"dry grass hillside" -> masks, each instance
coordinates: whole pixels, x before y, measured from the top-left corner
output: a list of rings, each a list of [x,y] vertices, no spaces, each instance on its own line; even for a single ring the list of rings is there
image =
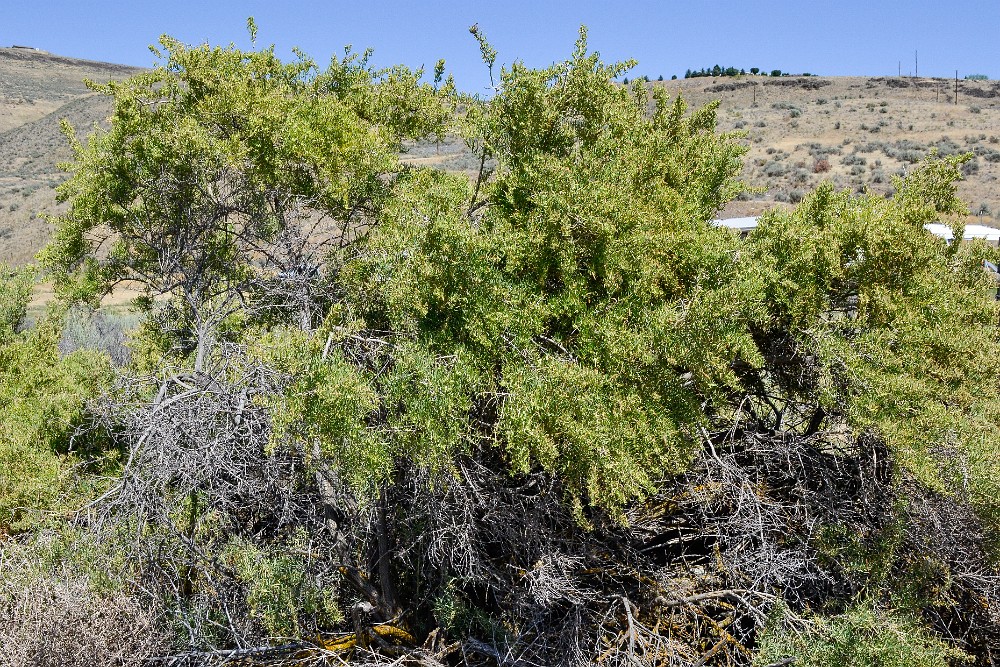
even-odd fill
[[[682,94],[692,106],[720,99],[719,129],[744,131],[749,148],[744,175],[749,184],[768,188],[766,194],[747,197],[728,206],[724,216],[757,214],[769,207],[794,203],[823,179],[832,180],[838,187],[889,193],[892,174],[903,173],[935,147],[942,154],[973,152],[976,157],[967,164],[959,193],[982,224],[1000,224],[1000,81],[959,81],[958,104],[954,104],[954,81],[889,77],[748,77],[702,78],[649,83],[666,88],[671,95]],[[0,49],[0,262],[28,263],[51,232],[41,214],[57,211],[54,188],[66,177],[56,166],[70,156],[67,145],[58,128],[63,117],[82,130],[104,121],[110,110],[107,101],[89,91],[82,82],[86,78],[100,81],[127,76],[137,70],[123,66],[72,59],[24,49]],[[478,166],[459,141],[410,146],[407,161],[469,172]]]
[[[765,194],[749,196],[730,204],[722,216],[755,215],[770,207],[793,204],[822,180],[832,180],[837,187],[861,191],[866,187],[885,195],[892,190],[891,175],[903,174],[933,149],[943,155],[970,152],[976,156],[965,166],[965,178],[958,191],[979,223],[1000,226],[1000,81],[958,81],[958,105],[954,101],[955,81],[941,79],[884,77],[748,77],[708,78],[653,82],[649,86],[663,86],[672,96],[681,94],[692,107],[720,100],[719,130],[744,132],[750,149],[743,176],[752,185],[767,188]],[[458,143],[414,146],[409,157],[410,162],[468,170],[476,167]]]
[[[765,195],[734,203],[726,211],[730,214],[755,214],[777,202],[794,203],[822,180],[831,180],[839,187],[860,191],[867,187],[882,194],[892,191],[891,175],[904,173],[934,148],[942,155],[970,152],[976,156],[965,166],[959,193],[979,222],[996,226],[1000,213],[1000,81],[958,81],[958,104],[954,104],[954,80],[900,77],[745,77],[737,78],[698,78],[649,84],[664,87],[672,94],[680,93],[694,106],[720,99],[719,129],[745,131],[750,148],[743,176],[752,184],[769,188]]]
[[[41,214],[57,211],[54,188],[66,177],[56,166],[71,157],[68,146],[58,127],[63,117],[82,130],[104,121],[111,110],[106,100],[88,90],[82,81],[89,79],[101,82],[125,77],[139,70],[125,66],[61,57],[44,52],[17,48],[0,48],[0,262],[21,264],[29,261],[49,236],[50,229]]]

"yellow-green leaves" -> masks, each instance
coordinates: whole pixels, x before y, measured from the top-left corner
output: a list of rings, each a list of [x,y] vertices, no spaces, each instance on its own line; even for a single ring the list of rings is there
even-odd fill
[[[981,267],[990,250],[981,245],[947,247],[922,227],[937,216],[962,210],[953,185],[961,159],[937,159],[932,156],[897,186],[897,193],[889,200],[870,194],[854,196],[823,185],[794,212],[767,215],[750,239],[750,270],[761,276],[767,317],[756,325],[758,340],[789,340],[799,360],[771,358],[768,365],[784,363],[800,369],[798,384],[785,382],[780,391],[796,400],[817,401],[832,413],[847,419],[855,431],[873,430],[885,438],[904,468],[932,487],[970,493],[984,512],[996,515],[996,500],[985,492],[1000,471],[990,432],[995,431],[999,414],[995,361],[1000,355],[1000,335],[995,288]],[[774,373],[775,383],[783,385],[780,374]]]
[[[24,333],[3,332],[0,328],[0,532],[23,529],[37,520],[37,513],[71,509],[83,493],[76,467],[80,462],[70,450],[73,436],[84,420],[86,401],[99,393],[110,381],[111,365],[107,356],[93,351],[78,351],[65,356],[60,355],[57,345],[62,327],[62,318],[50,315]],[[16,277],[12,280],[0,278],[0,295],[22,289],[24,284]],[[7,310],[16,309],[18,302],[13,296]],[[75,443],[78,450],[86,444],[84,437]],[[27,293],[21,292],[21,308],[27,301]]]
[[[305,56],[284,64],[271,49],[244,52],[234,47],[187,46],[164,36],[159,67],[124,81],[93,87],[115,101],[110,130],[96,130],[84,147],[68,131],[76,156],[68,166],[73,177],[61,187],[60,197],[71,205],[65,214],[57,217],[54,239],[41,256],[61,294],[77,300],[105,292],[120,279],[135,280],[153,293],[213,294],[242,288],[246,267],[267,250],[295,215],[324,215],[345,226],[378,213],[390,191],[389,180],[400,168],[397,155],[402,139],[442,133],[449,119],[448,94],[420,81],[422,74],[402,67],[379,71],[368,66],[367,57],[349,53],[323,71]],[[97,249],[108,238],[115,250],[98,258]]]
[[[321,350],[329,350],[328,344],[317,338],[309,339],[301,330],[281,329],[259,339],[253,351],[278,372],[287,374],[291,381],[285,391],[271,400],[274,423],[274,447],[303,447],[307,458],[323,457],[325,463],[333,465],[350,485],[363,494],[372,492],[392,471],[392,452],[369,422],[378,407],[378,396],[362,375],[344,361],[335,347],[334,355],[324,354]]]

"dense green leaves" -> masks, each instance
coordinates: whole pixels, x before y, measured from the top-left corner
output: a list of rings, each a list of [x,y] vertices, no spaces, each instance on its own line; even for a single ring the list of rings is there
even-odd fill
[[[796,665],[808,667],[825,667],[831,665],[850,667],[945,667],[970,661],[969,657],[922,628],[918,623],[904,615],[880,613],[867,604],[860,604],[839,616],[818,619],[803,631],[798,632],[774,628],[765,634],[760,651],[754,664],[763,666],[776,663],[788,657],[794,657]]]
[[[809,401],[846,420],[856,433],[872,428],[885,438],[904,465],[928,484],[941,488],[963,476],[961,483],[991,514],[996,512],[994,482],[1000,457],[992,434],[998,421],[997,380],[992,368],[1000,350],[997,302],[991,297],[996,287],[980,265],[995,251],[984,246],[949,248],[922,228],[926,222],[960,209],[954,193],[962,158],[930,159],[888,200],[872,195],[852,196],[823,185],[792,214],[771,213],[751,238],[751,269],[763,277],[763,303],[769,315],[755,327],[758,340],[793,339],[780,362],[787,368],[769,375],[789,399]],[[801,368],[797,376],[787,367]]]
[[[81,463],[72,450],[82,450],[86,457],[100,454],[87,449],[88,434],[76,432],[84,425],[87,400],[95,396],[110,381],[111,367],[107,356],[95,351],[79,351],[63,356],[58,347],[63,318],[52,312],[25,332],[14,332],[26,310],[32,283],[31,272],[26,270],[0,277],[0,296],[4,297],[2,314],[6,321],[0,322],[0,532],[23,529],[37,521],[39,511],[57,511],[72,508],[87,484],[73,469]]]

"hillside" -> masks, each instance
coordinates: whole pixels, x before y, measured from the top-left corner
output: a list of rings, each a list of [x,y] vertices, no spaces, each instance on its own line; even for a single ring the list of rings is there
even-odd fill
[[[694,106],[720,99],[719,131],[740,130],[746,133],[750,148],[743,176],[752,184],[767,187],[769,191],[756,202],[733,202],[730,211],[756,213],[774,201],[793,203],[822,180],[832,179],[838,187],[859,191],[865,187],[887,194],[891,189],[891,175],[904,173],[933,148],[943,155],[971,152],[977,156],[966,165],[958,194],[974,214],[982,213],[980,223],[993,224],[1000,216],[1000,130],[1000,81],[958,81],[958,105],[954,103],[955,82],[942,79],[918,79],[891,77],[800,77],[776,79],[748,77],[737,79],[693,79],[652,84],[665,86],[671,94],[680,93]]]
[[[59,129],[60,120],[66,118],[77,128],[86,128],[103,121],[110,114],[110,105],[100,96],[94,94],[84,85],[84,79],[104,81],[126,77],[138,71],[136,68],[64,57],[30,49],[0,48],[0,262],[26,263],[48,238],[49,228],[40,214],[56,211],[54,187],[66,177],[56,166],[70,157],[69,148]]]
[[[891,190],[891,175],[904,173],[934,147],[942,154],[972,151],[977,157],[965,166],[965,180],[959,185],[959,196],[983,224],[997,224],[1000,211],[1000,81],[959,81],[958,105],[954,104],[954,81],[889,77],[745,77],[733,78],[700,78],[649,83],[665,87],[671,95],[682,94],[693,107],[720,99],[720,131],[742,130],[750,147],[743,176],[752,185],[768,188],[763,195],[748,196],[727,206],[724,216],[757,214],[777,204],[793,203],[822,180],[831,178],[838,187],[859,191],[867,186],[884,194]],[[83,85],[84,78],[101,81],[128,76],[137,69],[117,65],[67,58],[25,49],[0,49],[0,262],[26,264],[43,244],[51,231],[40,214],[57,211],[54,189],[66,176],[56,166],[70,155],[58,123],[64,117],[79,129],[101,122],[111,111],[107,103]],[[460,142],[413,145],[406,161],[471,172],[478,165]]]
[[[958,195],[983,224],[996,224],[1000,217],[1000,89],[1000,81],[958,81],[958,105],[954,104],[954,80],[899,77],[790,77],[776,78],[747,76],[735,78],[697,78],[649,83],[649,87],[664,87],[672,97],[680,93],[693,108],[719,99],[719,131],[744,131],[749,148],[743,176],[751,185],[768,188],[763,195],[748,196],[727,206],[724,217],[757,214],[777,204],[794,203],[823,180],[832,180],[838,187],[861,191],[865,186],[884,194],[890,192],[892,174],[903,174],[934,148],[942,155],[971,152],[977,156],[966,166]],[[468,170],[477,166],[462,156],[458,145],[436,147],[427,145],[414,148],[411,162]]]

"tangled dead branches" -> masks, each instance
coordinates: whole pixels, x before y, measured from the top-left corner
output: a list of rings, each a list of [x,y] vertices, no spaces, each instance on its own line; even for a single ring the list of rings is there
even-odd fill
[[[962,534],[975,515],[955,500],[896,483],[892,455],[882,441],[868,434],[855,438],[835,430],[806,434],[753,427],[751,419],[702,436],[703,449],[687,473],[661,481],[658,491],[617,518],[590,508],[582,521],[556,477],[540,471],[512,476],[500,450],[487,444],[458,457],[449,471],[434,471],[402,458],[374,500],[359,498],[315,452],[276,444],[267,398],[283,390],[289,380],[252,360],[239,347],[222,347],[207,370],[137,382],[116,395],[135,397],[133,404],[111,406],[108,427],[127,445],[122,481],[91,508],[92,526],[115,540],[127,536],[128,558],[138,564],[135,588],[185,632],[187,643],[150,660],[149,665],[295,664],[550,665],[639,665],[680,667],[751,664],[762,633],[778,614],[785,628],[806,629],[812,610],[839,611],[849,601],[878,587],[869,574],[846,563],[847,554],[830,552],[830,535],[849,535],[855,558],[887,548],[889,570],[924,567],[927,589],[947,588],[922,608],[933,628],[987,664],[995,664],[998,586],[979,540]],[[288,600],[271,592],[289,589],[296,597]]]

